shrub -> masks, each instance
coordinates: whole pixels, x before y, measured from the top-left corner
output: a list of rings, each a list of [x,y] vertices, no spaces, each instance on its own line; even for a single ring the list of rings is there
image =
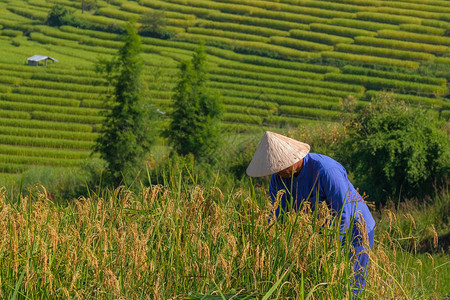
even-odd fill
[[[173,34],[171,32],[167,31],[166,27],[167,21],[164,12],[153,10],[155,11],[143,13],[139,21],[142,24],[139,30],[140,35],[166,39],[171,38]]]
[[[436,185],[446,184],[450,163],[449,142],[445,133],[441,128],[441,124],[425,110],[411,110],[401,102],[394,101],[392,96],[388,94],[382,94],[373,99],[373,103],[362,108],[351,122],[346,124],[349,136],[341,145],[342,160],[355,175],[355,185],[379,202],[385,202],[388,198],[397,199],[404,197],[422,197],[434,193]]]
[[[53,166],[31,166],[26,168],[21,179],[22,181],[23,191],[35,190],[36,185],[46,185],[46,194],[57,202],[67,200],[72,200],[86,194],[87,189],[92,188],[101,180],[104,167],[103,162],[96,158],[92,158],[80,161],[74,167],[62,167],[57,164]]]
[[[71,25],[75,26],[79,25],[80,22],[73,16],[73,12],[64,6],[60,4],[55,4],[52,8],[47,17],[45,21],[45,24],[51,26],[56,26],[58,27],[62,25]]]
[[[82,8],[83,12],[84,10],[89,11],[97,9],[97,0],[83,0],[82,3]]]

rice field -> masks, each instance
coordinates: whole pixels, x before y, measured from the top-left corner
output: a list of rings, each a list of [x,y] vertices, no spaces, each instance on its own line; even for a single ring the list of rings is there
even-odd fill
[[[59,201],[41,185],[17,195],[4,188],[0,189],[0,280],[0,298],[61,298],[202,299],[351,299],[352,262],[348,260],[352,247],[340,245],[339,223],[326,205],[317,205],[315,209],[306,204],[299,213],[288,215],[283,224],[267,221],[272,208],[266,194],[259,188],[237,188],[226,191],[214,186],[202,187],[179,170],[160,185],[144,186],[133,192],[122,187],[115,190],[103,190],[69,202]],[[385,209],[378,218],[373,250],[369,252],[370,260],[366,289],[358,299],[442,299],[450,294],[448,256],[419,254],[419,232],[411,211],[402,213]],[[430,231],[436,244],[436,232]]]
[[[223,127],[224,131],[251,132],[257,130],[326,122],[336,122],[345,113],[340,103],[348,96],[354,97],[362,107],[376,91],[386,90],[394,93],[397,99],[406,101],[412,105],[430,107],[446,120],[450,116],[448,94],[448,63],[450,22],[448,15],[450,8],[446,1],[368,1],[364,0],[316,1],[301,1],[293,0],[271,1],[203,0],[97,1],[95,9],[82,13],[79,0],[6,0],[0,3],[0,108],[0,116],[3,125],[1,146],[16,145],[47,148],[54,148],[55,131],[43,131],[34,135],[52,140],[48,147],[39,142],[30,144],[12,135],[23,127],[12,120],[23,120],[24,125],[39,122],[41,129],[68,128],[74,131],[73,136],[58,133],[62,145],[70,145],[66,140],[73,138],[74,148],[64,146],[63,149],[82,150],[87,155],[90,151],[88,145],[76,146],[77,136],[90,131],[94,137],[103,119],[101,111],[109,107],[104,103],[108,92],[104,79],[94,72],[94,64],[100,58],[113,58],[121,44],[120,28],[130,18],[136,18],[138,29],[142,26],[140,17],[145,14],[164,11],[165,30],[171,34],[170,38],[142,37],[146,98],[165,114],[160,126],[168,123],[172,109],[172,90],[176,81],[178,62],[190,58],[200,39],[206,41],[210,78],[209,88],[220,94],[225,107]],[[67,26],[49,27],[43,23],[55,2],[72,9],[75,17],[84,22],[82,27]],[[49,63],[47,68],[26,66],[26,58],[35,54],[48,55],[57,59],[59,63]],[[12,169],[0,167],[0,173]],[[27,163],[20,166],[26,170]]]

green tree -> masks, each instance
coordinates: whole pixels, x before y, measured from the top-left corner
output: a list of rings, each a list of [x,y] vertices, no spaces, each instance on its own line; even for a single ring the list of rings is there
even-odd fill
[[[73,12],[64,6],[60,4],[57,4],[53,6],[46,19],[45,22],[46,25],[58,27],[64,25],[69,25],[78,26],[80,22],[79,21],[78,19],[74,17]]]
[[[183,61],[179,66],[179,79],[174,91],[174,108],[171,121],[170,126],[166,134],[169,138],[169,141],[178,154],[184,155],[191,153],[198,159],[209,160],[213,158],[212,154],[217,148],[219,144],[220,131],[219,127],[222,114],[222,106],[219,95],[211,93],[207,86],[208,78],[206,60],[206,56],[203,43],[196,50],[191,61]]]
[[[97,71],[105,75],[108,82],[113,88],[113,92],[111,96],[112,104],[112,109],[108,111],[97,141],[95,149],[106,162],[112,182],[117,185],[125,177],[134,176],[144,163],[145,156],[148,152],[156,134],[151,134],[149,123],[151,109],[143,102],[141,76],[143,63],[140,56],[141,48],[141,41],[134,24],[128,23],[124,44],[118,52],[118,57],[110,61],[100,61],[97,65]]]
[[[374,98],[370,104],[364,107],[357,113],[355,118],[345,125],[349,136],[342,144],[339,153],[343,156],[341,160],[354,172],[354,183],[376,200],[384,203],[388,198],[395,199],[403,197],[422,197],[432,194],[439,185],[446,183],[449,167],[449,143],[447,135],[436,117],[429,111],[419,108],[411,108],[400,102],[395,101],[391,95],[387,93]]]
[[[141,17],[139,21],[142,24],[139,33],[143,36],[147,36],[165,39],[171,38],[173,34],[166,30],[166,20],[165,15],[163,11],[155,10],[155,11],[144,13]]]
[[[82,13],[84,13],[84,11],[88,11],[93,10],[97,8],[97,0],[82,0]]]

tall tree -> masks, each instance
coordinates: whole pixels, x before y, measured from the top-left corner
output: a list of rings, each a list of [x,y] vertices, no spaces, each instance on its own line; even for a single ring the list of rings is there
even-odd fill
[[[113,88],[113,92],[111,96],[112,104],[112,109],[108,111],[100,132],[94,151],[98,152],[107,163],[108,170],[111,176],[112,183],[117,184],[125,177],[134,176],[143,163],[144,158],[154,140],[154,136],[149,131],[150,110],[142,102],[142,85],[141,76],[143,63],[140,56],[141,48],[141,41],[134,24],[128,23],[124,43],[120,49],[116,58],[110,61],[100,61],[97,65],[97,71],[104,74],[108,82]]]
[[[179,66],[179,79],[174,91],[174,108],[169,129],[167,133],[170,143],[179,154],[184,155],[191,153],[198,159],[210,160],[214,151],[219,144],[220,130],[219,128],[222,114],[222,106],[219,95],[211,93],[207,86],[208,80],[206,57],[203,43],[201,43],[194,53],[191,61],[183,61]]]

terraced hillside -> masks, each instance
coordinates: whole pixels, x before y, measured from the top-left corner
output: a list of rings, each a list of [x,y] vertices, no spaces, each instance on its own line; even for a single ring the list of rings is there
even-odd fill
[[[354,0],[323,1],[313,0],[151,0],[129,1],[122,0],[90,1],[91,9],[82,11],[82,0],[0,0],[0,173],[15,173],[31,165],[73,166],[87,157],[96,137],[107,90],[103,79],[94,72],[94,65],[99,57],[110,58],[121,45],[119,30],[128,19],[135,19],[140,29],[142,16],[163,12],[168,39],[143,37],[143,55],[145,66],[146,97],[170,118],[172,89],[175,83],[178,62],[190,58],[200,39],[206,42],[210,75],[210,87],[221,94],[226,107],[224,126],[232,130],[249,131],[259,128],[336,121],[346,114],[341,105],[342,99],[352,95],[362,106],[381,90],[395,91],[395,97],[415,105],[431,107],[443,118],[448,119],[450,115],[447,84],[450,74],[450,2],[437,0],[400,0],[396,1]],[[49,27],[43,24],[55,3],[71,9],[82,26]],[[47,68],[26,66],[26,58],[36,54],[47,55],[57,59],[59,63],[50,63]]]

